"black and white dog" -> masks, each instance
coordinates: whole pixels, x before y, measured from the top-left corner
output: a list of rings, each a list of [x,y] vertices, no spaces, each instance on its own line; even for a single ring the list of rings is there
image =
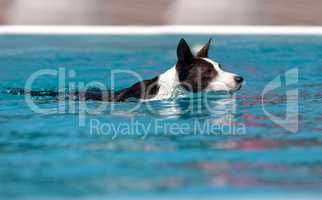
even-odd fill
[[[74,92],[62,95],[68,98],[82,100],[111,101],[117,102],[128,101],[133,99],[142,100],[154,100],[167,99],[173,97],[178,90],[183,91],[196,93],[199,92],[224,91],[232,93],[240,89],[243,81],[242,77],[232,73],[226,72],[223,70],[220,64],[208,58],[208,51],[211,43],[211,39],[198,51],[196,56],[193,55],[190,48],[184,39],[181,39],[177,47],[177,61],[176,65],[160,75],[151,79],[140,81],[127,88],[117,91],[110,91],[90,90],[78,92]],[[47,91],[23,91],[24,94],[28,93],[32,96],[51,96],[56,97],[60,96],[59,92]],[[15,91],[11,93],[16,93]]]
[[[196,56],[193,55],[190,48],[184,39],[181,39],[177,47],[177,61],[176,65],[160,75],[151,79],[138,82],[130,87],[114,92],[105,92],[101,93],[91,92],[87,92],[79,95],[83,96],[83,99],[88,100],[86,99],[109,101],[127,101],[128,99],[155,100],[165,99],[173,97],[177,89],[182,89],[186,91],[195,93],[198,92],[221,91],[234,92],[240,89],[243,81],[242,77],[233,73],[225,72],[220,64],[208,58],[208,51],[211,43],[211,39],[200,49]]]

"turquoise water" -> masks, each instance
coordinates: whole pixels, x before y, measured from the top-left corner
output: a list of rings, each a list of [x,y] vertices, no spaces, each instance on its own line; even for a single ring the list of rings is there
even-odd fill
[[[143,197],[159,197],[202,196],[215,197],[222,196],[315,195],[321,195],[322,185],[322,37],[314,36],[225,36],[217,35],[184,37],[193,47],[205,43],[210,36],[215,42],[210,51],[210,57],[220,62],[226,70],[242,75],[247,82],[235,96],[211,94],[207,96],[165,100],[142,103],[137,109],[133,109],[138,103],[107,103],[103,113],[95,114],[87,114],[84,118],[80,117],[77,103],[67,101],[62,113],[50,114],[35,113],[27,104],[23,95],[13,95],[8,93],[8,88],[23,88],[29,76],[39,70],[65,68],[66,72],[73,70],[75,75],[67,80],[76,84],[97,81],[103,83],[108,88],[125,88],[137,80],[129,74],[119,74],[115,76],[116,86],[111,85],[111,71],[116,70],[132,70],[146,78],[151,78],[173,66],[176,62],[175,49],[180,37],[176,35],[148,36],[34,36],[0,35],[0,128],[0,198],[10,199],[23,198],[39,199],[48,198],[70,198]],[[275,116],[283,117],[288,103],[296,103],[295,98],[287,99],[285,91],[298,89],[299,125],[298,130],[293,133],[275,123],[264,112],[262,107]],[[298,69],[298,82],[290,86],[278,88],[267,93],[262,104],[260,95],[267,84],[278,76],[291,69]],[[58,90],[57,76],[42,76],[33,83],[33,90]],[[57,109],[59,103],[53,98],[34,98],[36,105],[40,107]],[[197,129],[196,124],[223,127],[225,129]],[[87,102],[87,107],[98,107],[100,102]],[[73,103],[76,104],[76,112],[67,112]],[[90,127],[95,123],[103,130]],[[185,125],[185,127],[170,129],[176,125]],[[128,125],[131,129],[116,129]],[[136,124],[140,124],[141,128],[135,129]],[[205,106],[205,98],[209,106]]]

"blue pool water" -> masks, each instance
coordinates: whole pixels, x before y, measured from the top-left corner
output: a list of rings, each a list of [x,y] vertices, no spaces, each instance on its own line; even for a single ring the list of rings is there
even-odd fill
[[[132,36],[45,36],[0,35],[0,199],[19,198],[41,199],[48,198],[86,198],[90,199],[112,197],[183,197],[206,196],[210,197],[231,196],[306,195],[320,196],[322,188],[322,37],[316,36],[224,36],[220,35],[198,36],[185,35],[186,40],[195,47],[205,43],[210,36],[215,42],[210,51],[210,57],[222,63],[223,69],[242,75],[247,82],[234,98],[228,95],[212,94],[206,97],[194,97],[148,102],[141,104],[139,108],[133,109],[138,103],[107,103],[103,113],[95,114],[88,114],[81,119],[77,104],[75,113],[38,114],[27,105],[23,95],[11,95],[7,88],[23,88],[28,77],[39,70],[65,68],[66,72],[74,70],[74,77],[69,77],[68,81],[76,84],[97,81],[105,84],[108,89],[119,89],[129,86],[136,81],[135,77],[125,73],[115,75],[117,85],[111,86],[111,71],[116,70],[132,70],[146,78],[151,78],[173,66],[176,61],[175,48],[181,36],[175,35]],[[264,113],[263,107],[274,116],[283,117],[289,104],[297,105],[295,98],[288,99],[285,92],[291,90],[298,90],[299,128],[294,134],[272,121],[268,115]],[[261,93],[270,81],[292,69],[298,71],[298,81],[291,86],[277,88],[267,93],[262,104]],[[34,82],[33,90],[58,90],[57,77],[50,75],[41,77]],[[58,108],[58,101],[53,98],[36,98],[34,103],[41,108]],[[215,129],[197,129],[195,125],[223,126],[225,130]],[[87,107],[98,107],[100,102],[87,102]],[[145,130],[133,128],[136,124],[149,128]],[[68,110],[73,102],[66,102],[64,111]],[[122,126],[130,125],[131,129],[116,129]],[[176,125],[186,125],[175,129],[170,129]],[[230,127],[241,131],[229,130]],[[209,106],[205,106],[205,98]]]

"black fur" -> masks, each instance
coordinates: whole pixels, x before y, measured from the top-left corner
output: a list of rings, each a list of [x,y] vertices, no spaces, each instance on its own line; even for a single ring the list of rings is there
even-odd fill
[[[181,39],[177,48],[177,54],[178,60],[176,65],[176,69],[178,73],[178,77],[182,87],[189,91],[194,92],[199,92],[204,90],[208,85],[216,76],[218,73],[214,68],[212,64],[200,58],[201,57],[208,58],[208,52],[211,40],[209,40],[203,48],[197,53],[197,57],[193,56],[191,52],[190,48],[183,38]]]
[[[113,99],[115,101],[126,101],[126,100],[131,98],[140,99],[146,99],[153,98],[158,92],[159,88],[158,81],[158,77],[155,77],[155,78],[148,80],[146,80],[139,82],[136,83],[130,87],[117,92],[115,92]]]
[[[148,99],[154,97],[158,92],[159,88],[158,81],[158,77],[155,78],[135,83],[131,87],[120,90],[115,92],[111,91],[101,91],[100,89],[94,88],[89,89],[86,91],[79,91],[68,93],[62,94],[56,91],[45,90],[41,91],[26,91],[21,88],[8,88],[6,93],[14,95],[24,95],[28,94],[34,97],[49,97],[60,98],[61,95],[68,99],[83,100],[105,101],[118,102],[127,101],[133,99],[133,100],[138,99]]]
[[[209,41],[204,45],[205,46],[201,48],[203,49],[199,50],[199,52],[197,53],[197,57],[201,57],[208,58],[208,53],[211,42],[211,39],[209,39]]]
[[[107,101],[121,102],[126,101],[133,99],[146,99],[153,98],[158,92],[159,88],[158,81],[158,77],[155,77],[155,78],[138,82],[132,85],[131,87],[120,90],[115,92],[111,91],[90,90],[89,90],[85,92],[79,92],[70,94],[69,96],[73,96],[75,98],[85,100]]]

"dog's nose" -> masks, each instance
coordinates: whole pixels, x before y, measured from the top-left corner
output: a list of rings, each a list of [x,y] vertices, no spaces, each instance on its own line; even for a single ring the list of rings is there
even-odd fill
[[[235,76],[234,79],[237,83],[239,83],[243,82],[244,78],[243,80],[243,77],[239,76]]]

